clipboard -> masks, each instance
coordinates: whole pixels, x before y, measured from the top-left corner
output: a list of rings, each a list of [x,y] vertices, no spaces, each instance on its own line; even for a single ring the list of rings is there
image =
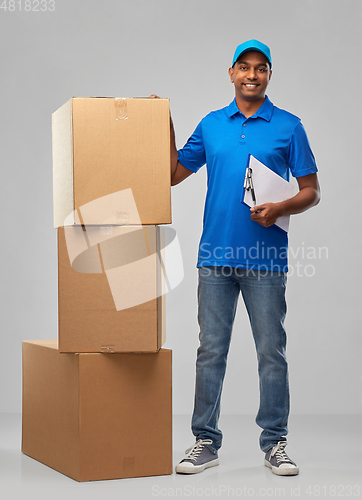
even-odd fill
[[[294,189],[293,185],[274,172],[250,154],[249,159],[249,164],[246,172],[244,186],[244,194],[241,202],[250,207],[270,202],[275,203],[290,199],[294,193]],[[281,217],[276,220],[275,224],[288,233],[290,216],[286,215]]]

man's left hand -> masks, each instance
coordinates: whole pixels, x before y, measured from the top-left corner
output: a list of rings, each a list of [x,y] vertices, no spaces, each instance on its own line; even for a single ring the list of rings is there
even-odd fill
[[[251,219],[256,222],[265,227],[268,227],[274,224],[278,218],[282,215],[281,210],[278,203],[267,203],[259,205],[250,208],[251,214]]]

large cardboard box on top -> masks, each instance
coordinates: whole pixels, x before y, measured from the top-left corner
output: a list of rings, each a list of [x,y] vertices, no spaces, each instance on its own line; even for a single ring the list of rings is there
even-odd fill
[[[157,352],[165,342],[165,300],[164,235],[162,227],[156,226],[72,226],[58,228],[58,290],[59,348],[61,352]]]
[[[170,138],[169,99],[129,98],[125,99],[93,97],[78,98],[71,99],[52,114],[53,185],[54,199],[54,227],[81,223],[86,224],[171,224]]]
[[[59,354],[56,340],[23,341],[23,390],[22,449],[23,453],[78,481],[101,480],[172,474],[172,397],[171,350],[162,349],[155,354],[103,354],[99,353]]]

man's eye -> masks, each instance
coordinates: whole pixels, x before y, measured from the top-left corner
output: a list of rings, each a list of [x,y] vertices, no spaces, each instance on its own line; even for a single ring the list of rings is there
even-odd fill
[[[240,69],[243,70],[247,70],[247,67],[243,66],[240,66]]]
[[[264,68],[259,68],[259,72],[264,72],[267,70]]]

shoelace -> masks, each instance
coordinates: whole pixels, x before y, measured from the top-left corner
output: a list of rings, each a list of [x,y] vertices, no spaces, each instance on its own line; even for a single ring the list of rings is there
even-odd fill
[[[286,440],[285,442],[280,442],[272,449],[271,456],[276,456],[277,463],[279,463],[284,462],[293,464],[293,463],[286,453],[285,448],[287,444]]]
[[[205,440],[199,439],[196,443],[186,450],[185,454],[191,453],[187,456],[187,460],[189,460],[196,461],[201,453],[204,446],[208,444],[212,446],[212,440],[209,439]]]

